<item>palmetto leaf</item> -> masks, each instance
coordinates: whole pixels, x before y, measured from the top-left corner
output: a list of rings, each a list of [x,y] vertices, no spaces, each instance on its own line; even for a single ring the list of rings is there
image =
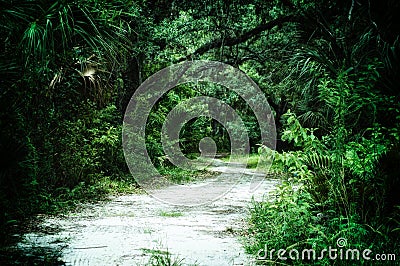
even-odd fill
[[[74,76],[77,70],[83,78],[84,95],[91,98],[100,103],[105,101],[103,97],[110,97],[111,93],[108,91],[113,87],[108,85],[112,70],[116,66],[120,65],[125,56],[132,48],[130,36],[133,32],[128,23],[123,21],[122,17],[132,19],[138,14],[133,5],[132,14],[126,13],[122,14],[121,10],[127,10],[125,1],[121,1],[120,6],[116,3],[91,1],[80,2],[76,1],[22,0],[17,2],[4,0],[0,0],[1,9],[0,14],[0,39],[5,43],[6,53],[3,58],[11,59],[0,62],[0,68],[6,70],[2,73],[12,82],[20,78],[21,73],[26,73],[40,82],[48,83],[46,88],[53,90],[67,75]],[[85,59],[95,54],[95,63]],[[94,72],[89,71],[93,65],[99,66],[101,63],[101,68],[96,67]],[[7,82],[6,78],[2,78],[3,84]],[[48,90],[45,95],[53,95]],[[18,75],[11,75],[16,70]],[[75,66],[80,64],[80,68]]]
[[[13,38],[21,38],[15,40],[21,52],[24,65],[31,63],[42,63],[46,65],[50,61],[55,60],[55,55],[62,53],[69,52],[72,47],[77,45],[89,45],[93,52],[99,52],[109,60],[116,60],[120,53],[127,50],[127,46],[129,42],[121,33],[122,29],[120,30],[112,25],[113,21],[106,21],[105,18],[95,16],[101,14],[90,10],[92,3],[88,2],[83,3],[59,1],[20,1],[15,5],[7,5],[8,1],[3,1],[5,8],[0,12],[2,21],[1,29],[6,32],[13,33]]]
[[[326,115],[318,111],[309,110],[299,115],[299,117],[298,118],[301,123],[305,125],[307,125],[313,128],[318,128],[327,129],[329,124],[327,119]]]

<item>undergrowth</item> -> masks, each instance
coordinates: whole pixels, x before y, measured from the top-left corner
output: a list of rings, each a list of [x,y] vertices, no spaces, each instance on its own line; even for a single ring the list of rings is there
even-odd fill
[[[249,224],[249,238],[246,244],[247,251],[257,259],[260,264],[269,264],[274,263],[294,265],[312,264],[317,265],[349,265],[369,263],[373,260],[379,265],[376,255],[386,259],[385,263],[394,263],[400,253],[399,216],[400,205],[398,194],[393,193],[393,187],[399,187],[399,167],[392,165],[385,167],[385,163],[400,158],[398,149],[399,133],[398,123],[389,129],[375,123],[357,133],[353,125],[358,123],[354,113],[361,112],[364,107],[378,106],[383,101],[372,94],[369,99],[361,98],[350,77],[343,75],[334,80],[323,78],[319,87],[322,100],[330,107],[332,123],[326,134],[314,134],[317,129],[303,128],[295,114],[289,111],[283,116],[284,124],[282,139],[293,144],[295,150],[278,153],[266,147],[262,147],[261,153],[274,154],[273,170],[282,172],[282,182],[269,196],[268,200],[261,202],[253,202],[250,209]],[[366,81],[357,80],[359,86]],[[394,99],[389,100],[395,106]]]

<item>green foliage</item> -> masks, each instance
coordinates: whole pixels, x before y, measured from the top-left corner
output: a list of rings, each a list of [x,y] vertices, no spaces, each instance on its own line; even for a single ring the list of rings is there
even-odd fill
[[[171,212],[161,211],[160,214],[160,216],[165,217],[179,217],[183,215],[181,212]]]
[[[203,179],[211,177],[216,174],[216,173],[205,171],[207,170],[199,170],[195,171],[189,170],[185,170],[175,166],[164,163],[164,165],[161,165],[158,169],[159,173],[164,176],[169,180],[172,182],[179,184],[190,182],[196,180]]]
[[[205,83],[187,84],[181,85],[165,94],[157,103],[152,110],[147,121],[146,130],[146,145],[148,153],[154,164],[158,166],[167,162],[161,141],[162,125],[168,121],[173,121],[179,119],[183,114],[187,114],[194,110],[193,106],[188,105],[186,101],[192,97],[203,96],[207,96],[216,98],[229,105],[237,111],[245,125],[250,141],[250,146],[255,150],[257,141],[260,137],[260,133],[259,126],[253,113],[246,105],[243,99],[240,98],[237,93],[231,91],[218,85]],[[233,123],[227,123],[223,126],[223,120],[221,123],[209,117],[212,111],[208,109],[207,105],[204,105],[204,109],[201,116],[192,119],[183,124],[173,126],[180,128],[179,137],[179,144],[183,153],[187,155],[194,153],[199,152],[199,142],[205,137],[211,137],[215,142],[219,153],[230,151],[230,138],[237,139],[241,132],[239,127]],[[228,131],[232,132],[230,137]]]
[[[131,42],[133,21],[139,16],[138,6],[122,1],[110,3],[106,1],[89,1],[84,3],[59,1],[20,1],[16,3],[5,0],[1,2],[0,20],[1,18],[0,38],[4,44],[1,49],[0,64],[2,75],[0,102],[1,132],[0,155],[7,167],[0,170],[1,198],[1,209],[0,224],[25,217],[37,212],[48,212],[79,198],[84,199],[95,198],[105,192],[95,183],[106,178],[121,181],[126,179],[127,171],[122,153],[120,135],[121,129],[120,122],[121,116],[111,102],[117,98],[114,83],[117,69],[124,68],[125,56],[132,48]],[[117,61],[122,66],[116,67]]]
[[[373,86],[377,79],[375,69],[367,68],[372,72],[366,86],[364,82],[366,74],[350,76],[340,74],[336,80],[327,77],[321,78],[319,88],[320,98],[325,102],[332,121],[327,131],[321,138],[315,135],[318,129],[303,128],[296,115],[289,110],[283,117],[284,125],[282,140],[291,142],[297,151],[275,153],[274,167],[286,173],[286,180],[278,187],[270,201],[258,203],[254,202],[251,210],[250,229],[254,243],[248,245],[248,251],[255,254],[266,245],[271,248],[282,248],[288,251],[292,248],[303,249],[312,248],[319,250],[335,245],[335,240],[340,237],[346,238],[353,248],[385,249],[398,248],[395,243],[400,235],[393,233],[396,227],[383,224],[388,201],[384,199],[393,197],[383,185],[395,177],[382,175],[379,171],[379,160],[388,152],[396,138],[397,134],[389,134],[396,131],[397,127],[388,129],[377,123],[375,119],[380,109],[394,103],[390,101],[382,102]],[[370,117],[369,125],[359,119],[362,114]],[[319,261],[318,265],[329,265],[328,259]],[[268,148],[262,147],[260,152],[267,152]],[[294,260],[294,264],[302,263]]]
[[[148,253],[151,253],[151,256],[146,264],[146,265],[151,266],[179,266],[184,265],[183,262],[185,260],[178,257],[173,256],[170,252],[166,251],[158,250],[152,250]],[[196,264],[192,265],[195,266]]]
[[[111,105],[104,109],[94,112],[91,117],[87,117],[73,121],[66,121],[57,133],[66,137],[60,138],[61,142],[59,147],[60,151],[59,167],[60,175],[63,177],[58,185],[70,187],[80,182],[86,182],[89,184],[93,184],[99,176],[109,176],[119,179],[124,178],[124,168],[125,170],[124,159],[121,149],[121,125],[113,126],[117,115],[115,106]]]
[[[205,2],[100,0],[80,1],[17,1],[1,0],[0,21],[0,68],[2,77],[0,83],[0,189],[1,225],[15,225],[24,215],[61,209],[82,199],[90,199],[111,191],[134,191],[134,181],[128,177],[121,146],[121,115],[131,95],[144,79],[174,62],[186,59],[209,59],[223,61],[239,68],[253,78],[266,95],[272,107],[279,134],[278,152],[260,146],[261,160],[274,161],[273,170],[282,174],[284,180],[271,202],[254,203],[251,214],[252,242],[248,250],[255,251],[265,244],[288,248],[293,245],[322,248],[334,244],[338,236],[346,237],[351,245],[375,248],[397,248],[399,226],[397,189],[400,185],[398,166],[400,139],[400,111],[398,87],[399,45],[398,27],[394,20],[399,5],[392,1],[389,8],[377,7],[378,2],[288,1],[223,1]],[[146,129],[146,142],[148,153],[161,172],[176,183],[187,182],[206,174],[182,171],[171,166],[161,144],[161,128],[168,114],[179,115],[177,105],[186,110],[183,101],[202,94],[220,99],[235,109],[244,122],[249,134],[251,149],[255,151],[260,137],[259,126],[249,107],[237,94],[213,84],[184,84],[165,95],[152,109]],[[199,140],[209,136],[217,143],[218,151],[230,151],[230,143],[226,128],[205,116],[188,122],[182,128],[179,145],[187,156],[197,157]],[[166,256],[153,259],[153,265],[174,265],[182,262]],[[260,157],[253,155],[248,163],[250,168]],[[234,134],[239,130],[232,126]]]

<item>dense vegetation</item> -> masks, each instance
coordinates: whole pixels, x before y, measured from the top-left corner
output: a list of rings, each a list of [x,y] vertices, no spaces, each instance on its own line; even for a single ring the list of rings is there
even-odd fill
[[[284,0],[266,1],[257,0],[211,1],[116,1],[94,0],[87,1],[1,0],[0,22],[1,55],[0,134],[0,223],[3,228],[9,227],[36,213],[59,210],[79,199],[92,199],[112,188],[135,183],[126,167],[121,145],[121,128],[124,111],[135,89],[148,77],[164,67],[186,60],[201,59],[221,61],[238,68],[250,76],[264,92],[274,113],[278,132],[277,152],[258,146],[259,132],[257,121],[244,101],[231,91],[208,84],[197,84],[195,88],[183,85],[164,96],[150,115],[146,131],[149,154],[159,167],[169,167],[160,142],[160,129],[170,109],[181,101],[200,94],[220,98],[239,112],[248,128],[252,150],[275,158],[273,169],[282,173],[284,181],[275,194],[276,202],[253,203],[247,248],[253,254],[266,245],[276,249],[334,247],[339,236],[346,238],[351,247],[369,248],[376,252],[399,253],[400,155],[399,25],[395,23],[400,4],[395,0],[377,1]],[[202,117],[189,123],[182,132],[181,147],[187,153],[197,153],[198,141],[205,136],[213,137],[222,151],[229,151],[229,139],[224,128],[213,120]],[[321,260],[321,264],[330,264],[329,260]]]

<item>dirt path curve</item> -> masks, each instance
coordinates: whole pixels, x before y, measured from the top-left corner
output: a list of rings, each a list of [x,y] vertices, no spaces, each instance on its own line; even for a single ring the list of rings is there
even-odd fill
[[[229,164],[216,160],[211,170],[221,172],[219,177],[234,178],[238,172],[244,173],[239,182],[230,192],[211,204],[193,207],[176,206],[164,204],[145,194],[135,194],[116,197],[107,202],[86,205],[83,211],[72,213],[65,217],[47,218],[43,223],[44,227],[57,229],[53,234],[45,233],[29,233],[24,236],[24,241],[19,244],[19,248],[57,248],[61,250],[61,259],[68,265],[146,265],[151,254],[157,251],[168,251],[173,258],[183,258],[182,265],[202,265],[209,266],[240,265],[252,265],[251,260],[245,253],[237,234],[245,224],[246,210],[252,196],[257,200],[261,200],[264,194],[275,187],[279,180],[267,178],[253,194],[249,193],[250,178],[254,172],[243,168],[243,166]]]

